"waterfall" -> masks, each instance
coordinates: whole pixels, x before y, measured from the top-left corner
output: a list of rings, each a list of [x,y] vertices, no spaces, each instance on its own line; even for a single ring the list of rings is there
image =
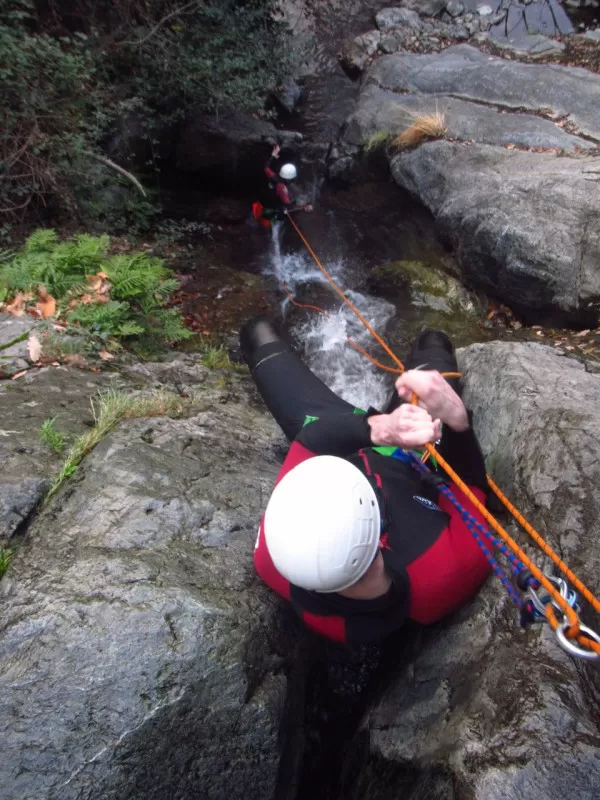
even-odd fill
[[[293,333],[302,346],[301,354],[307,364],[330,388],[344,399],[360,408],[382,408],[390,391],[390,376],[374,367],[368,359],[350,346],[347,341],[348,336],[367,349],[372,348],[373,339],[348,306],[332,291],[327,315],[307,310],[301,321],[294,326]],[[282,252],[281,241],[283,222],[273,226],[271,242],[265,261],[264,273],[273,276],[295,296],[307,284],[329,285],[308,252],[301,250],[286,254]],[[395,313],[394,304],[359,292],[347,284],[350,279],[343,255],[330,262],[325,261],[324,265],[340,287],[374,329],[381,333]],[[284,319],[290,308],[290,299],[286,296],[281,302]]]

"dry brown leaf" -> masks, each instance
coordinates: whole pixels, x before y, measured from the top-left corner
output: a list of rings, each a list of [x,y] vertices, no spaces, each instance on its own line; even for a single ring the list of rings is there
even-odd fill
[[[115,356],[106,350],[100,350],[98,353],[99,358],[104,361],[114,360]]]
[[[98,271],[100,272],[96,273],[98,277],[102,278],[104,280],[108,280],[108,275],[102,271]]]
[[[15,380],[21,377],[27,373],[27,370],[23,370],[23,371],[17,373],[12,376],[11,380]]]
[[[15,316],[22,316],[25,312],[25,304],[33,298],[32,293],[17,292],[12,302],[5,307],[6,312]]]
[[[65,332],[67,327],[59,324],[53,323],[52,326],[53,329],[58,332]]]
[[[95,276],[87,276],[88,281],[90,284],[90,289],[95,292],[99,289],[102,284],[102,279]]]
[[[62,362],[67,365],[79,367],[84,367],[88,366],[88,361],[80,354],[70,354],[63,357]]]
[[[39,312],[40,316],[45,319],[56,315],[56,300],[47,294],[46,298],[40,301],[36,304],[36,308]]]
[[[94,296],[90,294],[86,293],[79,298],[78,301],[74,301],[74,302],[78,302],[82,304],[89,304],[94,302],[95,300]]]
[[[582,337],[587,335],[591,332],[590,329],[585,329],[587,330],[580,331],[574,334],[577,337]]]
[[[42,354],[42,347],[41,343],[36,334],[30,334],[27,344],[29,355],[30,360],[34,363],[38,362]]]

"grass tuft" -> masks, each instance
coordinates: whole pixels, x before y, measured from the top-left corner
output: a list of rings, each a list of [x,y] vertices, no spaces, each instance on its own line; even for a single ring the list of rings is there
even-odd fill
[[[105,436],[115,429],[117,425],[126,420],[148,417],[169,416],[181,414],[193,402],[193,398],[184,398],[176,394],[165,391],[157,391],[150,394],[131,395],[117,390],[107,390],[92,401],[92,407],[95,423],[92,429],[75,440],[59,473],[45,498],[45,504],[54,496],[68,478],[72,476],[85,456],[89,454],[101,440]]]
[[[211,369],[221,369],[231,367],[232,365],[227,349],[221,345],[216,346],[212,345],[208,345],[203,348],[201,358],[201,363],[205,366]]]
[[[391,134],[385,130],[379,130],[367,138],[366,142],[364,144],[364,152],[368,154],[374,152],[385,145],[391,137]]]
[[[0,548],[0,579],[5,574],[8,568],[11,561],[13,555],[13,551],[8,548]]]
[[[63,450],[66,445],[65,437],[56,429],[54,425],[56,417],[45,419],[40,428],[40,439],[58,455]]]
[[[443,112],[437,111],[432,113],[415,116],[410,126],[397,136],[392,139],[390,145],[401,148],[406,148],[415,146],[427,140],[442,138],[446,134],[445,115]]]

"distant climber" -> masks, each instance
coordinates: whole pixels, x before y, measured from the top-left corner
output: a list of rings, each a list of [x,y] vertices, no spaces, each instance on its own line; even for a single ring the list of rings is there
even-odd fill
[[[482,516],[445,474],[427,469],[425,475],[413,469],[409,452],[441,438],[438,449],[482,503],[486,500],[488,487],[484,460],[461,396],[458,378],[444,379],[439,372],[456,372],[457,366],[452,343],[442,331],[426,331],[417,338],[385,412],[358,410],[336,395],[311,372],[268,320],[260,319],[248,323],[240,333],[242,350],[262,398],[291,443],[260,525],[253,559],[259,576],[276,592],[290,602],[308,628],[339,642],[358,643],[380,638],[398,630],[407,619],[426,624],[433,623],[468,601],[488,575],[489,565],[456,506],[438,489],[443,482],[449,484],[457,501],[481,524]],[[407,402],[415,391],[420,399],[418,406]]]
[[[285,219],[285,214],[292,210],[298,210],[313,211],[312,204],[306,204],[293,207],[290,192],[290,182],[297,178],[297,170],[294,164],[288,163],[282,165],[278,175],[273,169],[274,161],[279,158],[280,147],[275,144],[270,158],[264,168],[267,184],[265,195],[262,202],[255,202],[252,207],[253,216],[264,229],[270,229],[274,221],[279,221]]]

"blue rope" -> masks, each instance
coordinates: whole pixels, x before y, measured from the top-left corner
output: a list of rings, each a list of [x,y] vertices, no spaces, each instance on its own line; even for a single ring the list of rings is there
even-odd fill
[[[505,556],[511,564],[512,571],[517,575],[526,570],[524,565],[512,551],[486,527],[479,522],[457,499],[451,490],[445,483],[441,483],[438,489],[455,507],[487,559],[494,573],[500,580],[513,602],[519,609],[524,610],[524,603],[505,571],[497,561],[484,539],[488,540],[491,545]],[[411,465],[418,471],[425,474],[430,472],[428,468],[417,455],[411,452]]]

